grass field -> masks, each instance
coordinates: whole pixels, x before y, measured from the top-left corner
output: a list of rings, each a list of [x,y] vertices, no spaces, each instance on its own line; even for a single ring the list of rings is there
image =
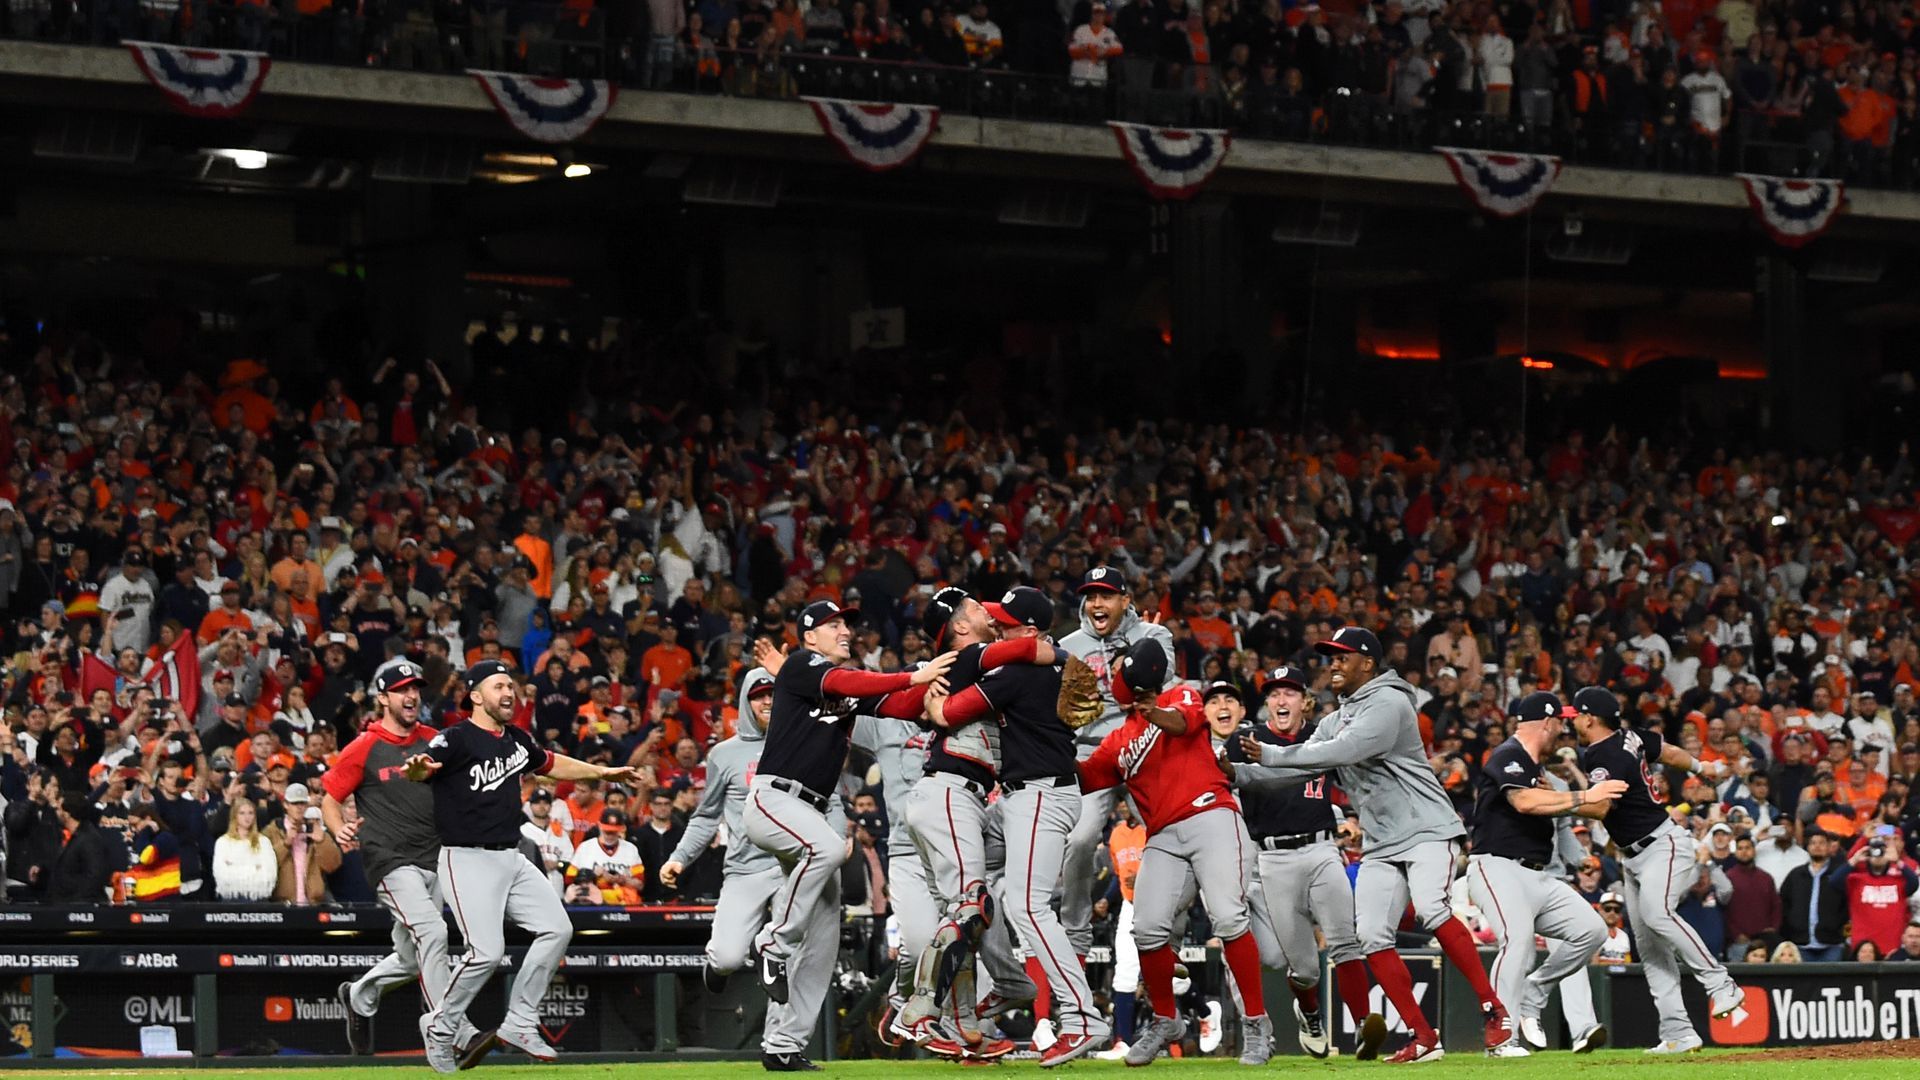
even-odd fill
[[[1455,1055],[1417,1069],[1416,1076],[1497,1076],[1514,1080],[1545,1080],[1579,1076],[1599,1080],[1602,1069],[1624,1069],[1633,1080],[1709,1080],[1737,1067],[1741,1080],[1796,1080],[1853,1071],[1869,1072],[1875,1080],[1920,1080],[1920,1059],[1885,1057],[1853,1062],[1780,1053],[1746,1052],[1733,1062],[1725,1052],[1692,1055],[1679,1060],[1650,1059],[1635,1051],[1612,1051],[1577,1057],[1562,1053],[1540,1054],[1528,1059],[1489,1061],[1476,1052]],[[620,1080],[651,1074],[674,1080],[735,1080],[768,1075],[753,1063],[688,1061],[650,1064],[488,1065],[474,1075],[474,1080]],[[185,1080],[192,1077],[243,1077],[279,1080],[418,1080],[433,1075],[426,1067],[192,1069],[130,1068],[103,1061],[83,1073],[88,1076],[131,1076],[146,1080]],[[1164,1059],[1145,1070],[1128,1070],[1118,1063],[1078,1061],[1052,1073],[1118,1078],[1121,1073],[1144,1080],[1208,1076],[1223,1079],[1244,1074],[1231,1059],[1179,1062]],[[855,1061],[826,1064],[822,1077],[880,1080],[909,1072],[918,1080],[931,1080],[963,1068],[946,1062]],[[1386,1064],[1277,1058],[1266,1070],[1304,1077],[1326,1074],[1384,1073],[1398,1070]],[[969,1075],[1022,1074],[1036,1078],[1043,1072],[1032,1060],[964,1069]],[[43,1080],[72,1071],[0,1070],[0,1080]]]

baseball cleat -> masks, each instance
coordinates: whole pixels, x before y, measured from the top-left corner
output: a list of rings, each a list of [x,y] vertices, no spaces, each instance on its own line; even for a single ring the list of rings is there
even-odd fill
[[[1137,1033],[1136,1039],[1123,1060],[1127,1066],[1136,1067],[1148,1065],[1171,1045],[1179,1043],[1186,1035],[1186,1025],[1182,1020],[1156,1017],[1150,1020],[1144,1028]]]
[[[373,1018],[361,1015],[353,1008],[351,990],[353,985],[351,981],[340,982],[337,988],[337,998],[343,1009],[348,1044],[352,1055],[365,1055],[373,1052]]]
[[[1424,1042],[1417,1039],[1409,1043],[1388,1060],[1392,1063],[1400,1064],[1407,1063],[1421,1063],[1438,1061],[1444,1058],[1444,1050],[1438,1041]]]
[[[785,959],[763,953],[761,957],[760,976],[762,984],[770,999],[779,1004],[787,1004],[789,999],[787,963]]]
[[[1034,1049],[1043,1053],[1051,1048],[1058,1036],[1050,1019],[1040,1019],[1035,1025],[1030,1041]]]
[[[1361,1061],[1368,1061],[1376,1059],[1389,1033],[1388,1026],[1381,1013],[1370,1013],[1361,1025],[1357,1041],[1355,1059]]]
[[[458,1067],[462,1072],[478,1066],[499,1042],[496,1032],[489,1031],[478,1035],[468,1043],[458,1049]]]
[[[1522,1016],[1519,1022],[1519,1032],[1525,1043],[1533,1049],[1542,1050],[1547,1049],[1548,1041],[1542,1023],[1538,1017],[1532,1016]]]
[[[1499,1046],[1487,1048],[1484,1052],[1488,1058],[1517,1058],[1530,1057],[1532,1052],[1517,1038]]]
[[[512,1031],[502,1028],[495,1035],[502,1046],[525,1054],[542,1063],[556,1061],[557,1051],[552,1047],[535,1031]]]
[[[1310,1056],[1319,1059],[1325,1059],[1330,1053],[1331,1041],[1321,1017],[1317,1011],[1310,1014],[1305,1012],[1297,1000],[1292,1003],[1297,1025],[1298,1039],[1301,1049]]]
[[[1113,1061],[1123,1060],[1130,1049],[1129,1044],[1124,1041],[1116,1041],[1110,1048],[1096,1052],[1092,1056],[1098,1060]]]
[[[896,998],[889,997],[883,1004],[875,1024],[876,1035],[883,1044],[891,1048],[897,1048],[911,1038],[911,1032],[899,1023],[904,1002]]]
[[[1095,1044],[1090,1035],[1067,1033],[1059,1036],[1048,1050],[1041,1055],[1040,1064],[1042,1068],[1052,1068],[1085,1055],[1092,1051]]]
[[[1607,1029],[1602,1025],[1596,1024],[1586,1032],[1574,1039],[1570,1048],[1572,1053],[1579,1054],[1587,1053],[1606,1045],[1607,1037]]]
[[[981,1020],[990,1020],[1031,1006],[1033,1000],[1032,996],[1021,998],[1006,997],[993,990],[976,1005],[976,1016]]]
[[[1677,1056],[1701,1051],[1704,1044],[1697,1034],[1680,1040],[1667,1040],[1647,1049],[1645,1054],[1656,1056]]]
[[[433,1034],[430,1024],[432,1018],[431,1014],[423,1014],[418,1021],[428,1064],[435,1072],[450,1073],[457,1071],[459,1063],[456,1051],[450,1040],[438,1038]]]
[[[709,960],[702,964],[701,975],[704,986],[709,993],[718,995],[724,992],[728,983],[729,973],[719,972]]]
[[[976,1045],[964,1047],[961,1057],[965,1060],[986,1061],[996,1060],[1012,1052],[1016,1048],[1010,1040],[1002,1038],[982,1041]]]
[[[1239,1058],[1240,1065],[1256,1066],[1268,1064],[1273,1055],[1273,1023],[1269,1015],[1264,1015],[1242,1018],[1242,1053]]]
[[[1714,998],[1710,1003],[1710,1012],[1714,1020],[1731,1017],[1734,1026],[1739,1026],[1746,1018],[1747,1014],[1744,1008],[1745,994],[1735,985],[1726,997]]]
[[[1206,1008],[1198,1018],[1198,1028],[1197,1044],[1201,1054],[1210,1054],[1218,1048],[1224,1040],[1223,1012],[1219,1001],[1206,1001]]]
[[[800,1053],[787,1053],[775,1054],[762,1052],[761,1063],[765,1071],[820,1071],[822,1067],[813,1063]]]
[[[1496,1000],[1483,1005],[1484,1031],[1484,1045],[1489,1049],[1498,1047],[1507,1043],[1514,1037],[1515,1025],[1504,1007]]]

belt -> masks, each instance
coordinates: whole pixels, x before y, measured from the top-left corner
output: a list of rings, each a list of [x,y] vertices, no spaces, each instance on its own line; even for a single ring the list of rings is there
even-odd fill
[[[458,848],[467,848],[492,851],[508,851],[517,850],[518,845],[517,841],[509,843],[492,843],[452,844],[446,846]]]
[[[1060,788],[1078,785],[1079,779],[1077,772],[1072,772],[1050,777],[1033,778],[1009,781],[1004,779],[1001,784],[1004,791],[1009,793],[1027,788]]]
[[[1667,830],[1661,829],[1635,842],[1619,845],[1620,850],[1629,856],[1634,856],[1651,848],[1656,841],[1667,835]]]
[[[822,813],[826,813],[828,806],[828,797],[812,790],[799,782],[783,777],[769,777],[768,786],[787,793],[809,804]]]
[[[933,770],[925,775],[946,777],[958,782],[962,788],[980,798],[985,799],[989,792],[989,787],[955,772],[944,770]]]
[[[1538,872],[1544,872],[1547,868],[1547,863],[1522,858],[1503,856],[1497,856],[1514,863],[1526,869]]]
[[[1297,850],[1333,836],[1332,830],[1320,830],[1315,832],[1262,838],[1256,842],[1261,849],[1269,851],[1280,851]]]

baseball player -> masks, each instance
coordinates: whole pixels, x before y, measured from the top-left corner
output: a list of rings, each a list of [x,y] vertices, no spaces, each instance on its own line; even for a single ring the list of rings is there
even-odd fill
[[[633,783],[639,778],[635,768],[593,765],[541,749],[530,734],[511,724],[517,695],[511,667],[489,659],[470,666],[465,677],[472,717],[435,735],[402,768],[408,780],[431,783],[441,848],[437,869],[468,950],[454,966],[447,992],[422,1021],[429,1063],[439,1072],[456,1068],[451,1037],[466,1024],[466,1011],[505,957],[504,917],[535,935],[514,980],[505,1017],[495,1035],[500,1043],[544,1062],[557,1056],[538,1031],[538,1012],[573,931],[561,901],[538,868],[520,852],[520,775],[531,772],[561,780],[591,779]]]
[[[1395,948],[1397,926],[1410,898],[1420,924],[1432,932],[1451,963],[1466,976],[1481,1005],[1487,1047],[1502,1045],[1512,1036],[1512,1023],[1487,978],[1469,930],[1452,915],[1448,894],[1464,829],[1425,755],[1413,702],[1413,688],[1384,663],[1384,651],[1376,635],[1361,626],[1345,626],[1315,648],[1330,658],[1331,684],[1341,704],[1304,742],[1282,747],[1243,737],[1243,749],[1263,764],[1234,766],[1237,782],[1264,779],[1306,783],[1332,769],[1359,815],[1367,846],[1355,890],[1357,933],[1374,977],[1416,1037],[1391,1060],[1402,1063],[1441,1059],[1444,1053],[1438,1036],[1414,997],[1411,975]],[[1364,1061],[1376,1057],[1386,1034],[1385,1024],[1363,1026],[1356,1057]]]
[[[1064,656],[1063,652],[1050,663],[1011,664],[986,671],[975,684],[945,700],[929,699],[937,721],[953,727],[997,716],[1004,764],[999,776],[1003,796],[998,805],[1006,849],[1003,888],[1009,910],[1003,909],[1041,968],[1053,1000],[1053,1018],[1060,1034],[1041,1056],[1041,1067],[1051,1068],[1087,1054],[1112,1035],[1101,1018],[1082,967],[1053,907],[1069,836],[1079,820],[1081,798],[1073,732],[1058,714]],[[1051,627],[1052,602],[1037,588],[1019,587],[981,608],[1009,642],[1037,640]]]
[[[1647,769],[1661,764],[1704,776],[1725,771],[1722,763],[1705,764],[1655,733],[1626,726],[1617,698],[1602,687],[1586,687],[1573,696],[1573,729],[1583,748],[1581,764],[1592,784],[1623,780],[1625,792],[1603,807],[1607,828],[1620,853],[1625,897],[1652,996],[1660,1016],[1661,1042],[1646,1052],[1661,1055],[1698,1051],[1704,1043],[1687,1016],[1681,999],[1679,966],[1684,963],[1708,993],[1712,1018],[1736,1016],[1735,1024],[1744,1018],[1744,994],[1722,963],[1707,950],[1697,933],[1674,912],[1693,883],[1695,840],[1687,830],[1672,823],[1667,810],[1652,797]]]
[[[768,923],[756,936],[762,982],[773,1002],[790,1006],[810,1027],[828,987],[838,943],[839,869],[847,857],[847,840],[826,817],[847,755],[855,713],[904,719],[921,716],[926,688],[942,679],[956,658],[949,652],[910,673],[882,674],[849,667],[852,638],[849,622],[859,611],[818,600],[803,609],[798,621],[802,647],[788,656],[760,659],[775,677],[769,725],[759,767],[750,782],[742,826],[746,838],[778,859],[787,875],[773,898]],[[814,1071],[818,1068],[803,1056],[806,1037],[770,1026],[763,1041],[762,1066],[770,1071]]]
[[[917,959],[933,937],[941,915],[908,821],[927,758],[930,736],[919,723],[898,719],[862,716],[856,719],[851,743],[872,755],[881,773],[883,792],[889,817],[887,883],[889,908],[897,921],[900,940],[894,987],[875,1027],[882,1042],[895,1047],[913,1035],[899,1020],[908,996],[912,993]]]
[[[1171,633],[1163,626],[1143,619],[1132,608],[1126,577],[1118,567],[1096,566],[1087,571],[1078,587],[1081,627],[1061,640],[1061,647],[1087,664],[1098,678],[1104,707],[1099,720],[1076,730],[1076,751],[1081,760],[1089,756],[1107,734],[1121,725],[1127,714],[1108,689],[1110,676],[1130,649],[1139,640],[1155,640],[1171,656],[1173,648]],[[1091,919],[1097,854],[1104,843],[1107,826],[1119,788],[1096,791],[1083,791],[1079,820],[1069,838],[1061,888],[1060,917],[1077,955],[1084,956],[1091,943]],[[1169,667],[1168,687],[1176,681]]]
[[[1529,1018],[1537,1026],[1552,987],[1570,975],[1581,975],[1607,936],[1603,919],[1564,881],[1550,875],[1556,818],[1574,816],[1599,819],[1627,787],[1618,779],[1603,780],[1580,792],[1560,792],[1544,782],[1543,758],[1563,729],[1562,702],[1553,694],[1539,691],[1518,699],[1510,709],[1514,734],[1490,752],[1483,765],[1485,782],[1475,809],[1468,877],[1470,899],[1487,916],[1499,947],[1491,974],[1502,999],[1516,1003],[1523,1031]],[[1590,995],[1564,997],[1574,1053],[1585,1053],[1604,1045],[1606,1033],[1594,1014]],[[1524,1057],[1530,1054],[1517,1030],[1513,1039],[1485,1051],[1491,1057]],[[1550,941],[1547,960],[1531,973],[1536,932]]]
[[[1364,1043],[1371,1036],[1376,1045],[1385,1035],[1385,1018],[1371,1013],[1364,959],[1355,930],[1353,892],[1336,837],[1346,826],[1344,814],[1331,800],[1330,783],[1324,772],[1303,784],[1251,783],[1238,788],[1243,815],[1258,853],[1254,887],[1283,957],[1280,966],[1287,972],[1302,1049],[1314,1058],[1325,1058],[1331,1050],[1331,1036],[1321,1014],[1319,949],[1313,928],[1320,927],[1341,996]],[[1259,687],[1267,721],[1250,729],[1258,742],[1278,746],[1294,745],[1310,737],[1313,700],[1298,669],[1282,666],[1267,674]],[[1235,687],[1217,683],[1207,692],[1207,709],[1216,720],[1228,720],[1238,726],[1245,712]],[[1229,762],[1246,763],[1247,752],[1236,740],[1225,747]]]
[[[1130,714],[1078,767],[1082,788],[1095,791],[1124,785],[1149,834],[1135,886],[1133,934],[1140,953],[1142,978],[1154,1016],[1124,1056],[1128,1066],[1145,1066],[1187,1033],[1172,991],[1176,958],[1171,932],[1189,874],[1195,880],[1244,1006],[1242,1064],[1263,1065],[1271,1058],[1272,1024],[1265,1011],[1258,948],[1252,935],[1247,894],[1256,855],[1229,783],[1217,763],[1199,691],[1183,686],[1163,691],[1170,666],[1168,653],[1157,641],[1141,640],[1129,650],[1111,679],[1110,693]]]
[[[927,708],[935,726],[923,775],[907,818],[943,916],[931,942],[917,957],[914,992],[902,1014],[902,1023],[923,1046],[936,1040],[931,1018],[952,989],[956,1023],[969,1056],[997,1056],[1013,1049],[1006,1039],[981,1042],[976,1021],[991,1018],[1031,1000],[1034,988],[1012,957],[1005,932],[989,938],[995,911],[989,892],[988,839],[989,825],[988,796],[997,784],[1001,764],[1000,723],[986,708],[976,708],[965,718],[947,716],[942,709],[944,695],[930,695]],[[988,611],[963,590],[950,587],[935,593],[924,612],[923,629],[936,648],[951,647],[958,653],[947,678],[950,694],[975,686],[984,673],[1010,663],[1054,662],[1054,650],[1036,635],[1000,642]],[[972,968],[976,953],[988,962],[996,990],[975,1007]]]
[[[423,750],[435,731],[419,724],[421,669],[404,658],[387,662],[376,671],[372,683],[378,717],[338,755],[335,765],[319,780],[325,791],[321,810],[328,829],[342,842],[358,840],[368,878],[392,917],[393,952],[356,980],[340,983],[338,994],[346,1020],[349,1048],[356,1054],[372,1054],[374,1017],[383,993],[417,979],[428,1013],[445,997],[451,976],[442,898],[436,873],[441,840],[435,828],[432,792],[401,777],[406,758]],[[459,1034],[458,1067],[474,1067],[496,1043],[468,1023]],[[347,823],[343,803],[354,797],[359,821]]]

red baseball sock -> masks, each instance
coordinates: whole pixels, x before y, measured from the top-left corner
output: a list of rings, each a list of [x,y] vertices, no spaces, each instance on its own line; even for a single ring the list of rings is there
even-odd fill
[[[1289,986],[1298,1004],[1303,1012],[1310,1015],[1316,1013],[1320,1008],[1320,998],[1317,985],[1303,985],[1289,981]]]
[[[1050,987],[1041,964],[1035,958],[1028,958],[1025,962],[1025,971],[1036,990],[1032,1006],[1032,1011],[1036,1021],[1050,1018],[1051,997]]]
[[[1223,943],[1223,955],[1240,992],[1244,1014],[1249,1017],[1260,1017],[1266,1015],[1261,973],[1261,966],[1257,943],[1250,932]]]
[[[1450,917],[1434,931],[1434,935],[1448,959],[1467,979],[1483,1008],[1498,1002],[1497,995],[1491,985],[1470,932],[1458,919]]]
[[[1155,1017],[1172,1018],[1179,1014],[1173,990],[1174,969],[1176,964],[1176,956],[1171,946],[1163,946],[1140,953],[1141,977],[1141,987],[1145,992]]]
[[[1375,979],[1379,983],[1388,999],[1394,1006],[1402,1021],[1412,1029],[1417,1039],[1423,1042],[1438,1042],[1438,1034],[1429,1023],[1414,996],[1412,978],[1402,958],[1393,949],[1385,949],[1368,955],[1366,959]]]
[[[1337,964],[1334,971],[1337,981],[1339,994],[1346,1006],[1357,1028],[1365,1019],[1371,1009],[1368,988],[1368,981],[1365,962],[1359,960],[1349,960]]]

